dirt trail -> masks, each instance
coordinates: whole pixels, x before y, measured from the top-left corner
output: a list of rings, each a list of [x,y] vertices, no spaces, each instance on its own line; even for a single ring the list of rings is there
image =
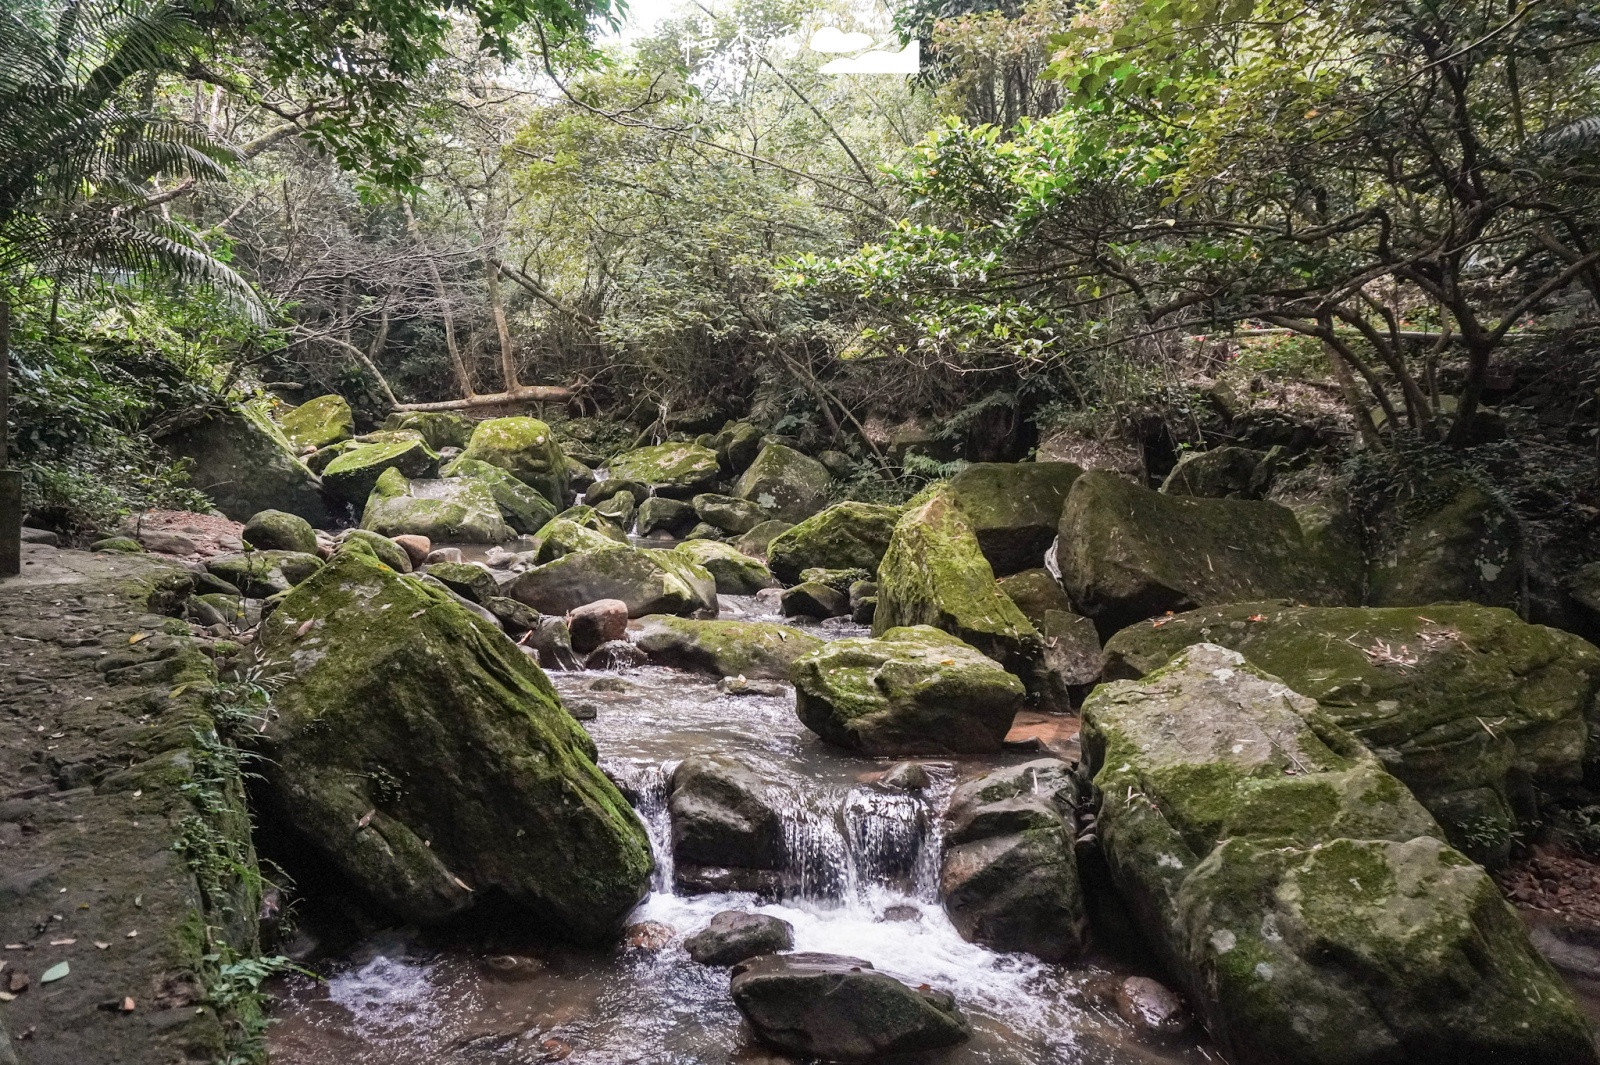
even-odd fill
[[[193,638],[189,624],[167,616],[189,592],[189,575],[173,563],[148,556],[97,554],[27,545],[21,577],[0,582],[0,948],[0,1022],[0,1062],[6,1061],[6,1033],[20,1065],[168,1065],[219,1060],[242,1030],[202,1002],[217,970],[203,955],[252,947],[254,877],[235,875],[254,861],[237,785],[237,765],[217,757],[207,699],[217,674],[210,655],[224,649]],[[246,859],[237,869],[221,871],[219,854]],[[63,962],[71,971],[47,984],[43,978]]]

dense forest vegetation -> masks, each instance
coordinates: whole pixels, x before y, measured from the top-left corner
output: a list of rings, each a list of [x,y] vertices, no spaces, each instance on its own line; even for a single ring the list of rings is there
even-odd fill
[[[1114,4],[903,8],[894,25],[927,43],[922,77],[823,76],[808,33],[833,22],[889,31],[879,16],[777,0],[685,9],[626,45],[598,35],[620,12],[474,0],[443,11],[400,2],[312,5],[93,2],[13,4],[5,24],[0,249],[13,326],[15,448],[32,514],[66,526],[108,522],[119,509],[186,500],[182,471],[162,461],[156,441],[199,409],[264,387],[301,398],[337,389],[374,423],[394,407],[558,386],[556,409],[666,430],[716,428],[730,414],[846,451],[892,495],[907,461],[892,429],[916,420],[948,446],[920,448],[924,461],[1020,454],[1064,425],[1172,451],[1201,443],[1201,392],[1228,366],[1314,368],[1345,428],[1374,451],[1438,441],[1469,445],[1496,368],[1532,345],[1554,353],[1591,322],[1600,284],[1596,169],[1600,24],[1583,3]]]

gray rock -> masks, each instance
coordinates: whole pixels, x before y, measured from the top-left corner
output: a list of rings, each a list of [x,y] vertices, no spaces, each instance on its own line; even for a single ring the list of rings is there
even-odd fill
[[[672,773],[669,802],[674,853],[677,861],[699,865],[774,870],[783,868],[785,853],[781,815],[769,800],[763,779],[742,763],[728,756],[696,754],[685,759]]]
[[[1264,497],[1272,485],[1275,463],[1268,460],[1268,453],[1247,448],[1227,446],[1196,452],[1185,452],[1159,489],[1166,494],[1214,498],[1260,499]]]
[[[970,1038],[970,1027],[949,993],[924,987],[915,989],[874,969],[870,962],[835,954],[765,955],[735,966],[729,992],[760,1041],[786,1053],[845,1063],[872,1063],[889,1056],[929,1051],[958,1044]]]
[[[773,518],[793,522],[801,521],[822,509],[826,502],[832,479],[825,467],[815,460],[789,447],[775,443],[764,446],[751,466],[739,477],[734,494],[758,505]]]
[[[617,599],[626,603],[631,618],[656,613],[716,615],[717,607],[715,579],[690,558],[672,551],[627,548],[619,545],[576,551],[518,575],[507,585],[507,594],[547,614],[563,614],[600,599]]]
[[[1070,463],[1052,462],[1024,463],[973,463],[962,470],[950,481],[947,490],[964,513],[975,534],[982,551],[996,576],[1004,576],[1042,565],[1046,551],[1055,538],[1065,500],[1083,469]]]
[[[799,616],[820,619],[843,616],[851,613],[848,595],[823,583],[808,582],[783,591],[780,600],[780,610],[785,617]]]
[[[685,941],[684,946],[690,957],[700,964],[714,966],[731,966],[756,956],[793,950],[793,927],[787,922],[772,916],[729,910],[716,914],[706,928]]]
[[[675,537],[687,532],[697,521],[696,510],[688,502],[662,497],[650,497],[639,506],[636,519],[636,530],[638,535],[647,536],[655,532],[663,532]]]

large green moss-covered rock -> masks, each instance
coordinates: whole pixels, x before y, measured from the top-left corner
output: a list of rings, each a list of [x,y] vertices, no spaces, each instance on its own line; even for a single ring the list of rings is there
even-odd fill
[[[998,750],[1026,693],[1019,681],[978,650],[935,628],[917,626],[887,629],[878,639],[856,638],[832,642],[796,660],[790,673],[797,692],[796,709],[802,723],[831,744],[873,755],[982,753]]]
[[[354,417],[348,402],[340,395],[328,394],[311,400],[280,415],[277,423],[297,453],[318,449],[349,439],[354,435]]]
[[[872,626],[876,635],[901,626],[928,625],[944,630],[982,651],[1030,683],[1035,682],[1045,649],[1039,632],[1000,589],[964,513],[946,492],[940,491],[900,518],[879,568],[878,602]]]
[[[785,584],[797,583],[803,570],[817,567],[836,569],[860,568],[875,573],[889,545],[896,524],[903,512],[903,508],[850,501],[832,505],[773,538],[767,546],[768,565]]]
[[[627,452],[613,458],[607,463],[608,479],[637,482],[651,487],[657,495],[677,499],[688,499],[713,487],[720,475],[716,452],[692,443],[664,443]]]
[[[245,524],[240,536],[244,543],[257,550],[274,550],[295,551],[314,555],[318,553],[319,547],[315,531],[303,518],[282,511],[268,510],[253,515]]]
[[[1083,706],[1084,767],[1101,798],[1098,832],[1111,875],[1150,943],[1182,985],[1230,1062],[1240,1065],[1348,1065],[1353,1062],[1558,1061],[1589,1065],[1597,1060],[1586,1024],[1565,987],[1535,950],[1486,872],[1446,844],[1428,811],[1360,743],[1322,714],[1316,703],[1223,647],[1200,643],[1142,681],[1101,685]]]
[[[719,594],[748,596],[767,588],[776,587],[776,582],[766,565],[727,544],[708,539],[696,539],[678,545],[675,550],[705,568],[713,576]]]
[[[688,558],[670,551],[642,550],[622,546],[578,550],[518,575],[505,590],[507,595],[546,614],[565,614],[576,608],[603,599],[618,599],[627,605],[630,618],[650,614],[698,614],[715,617],[717,609],[715,581],[708,572]]]
[[[405,547],[386,536],[363,529],[349,529],[340,535],[340,549],[353,543],[359,543],[372,552],[379,561],[400,573],[411,573],[414,567],[412,557]]]
[[[1062,509],[1073,483],[1084,472],[1077,465],[1060,462],[1035,462],[1027,463],[974,463],[958,472],[946,489],[963,510],[995,575],[1004,576],[1041,565],[1052,540],[1056,537]]]
[[[744,535],[767,519],[767,514],[760,506],[750,501],[731,496],[703,493],[693,497],[692,501],[697,517],[702,521],[725,533],[733,535]]]
[[[486,420],[477,424],[461,457],[465,459],[481,461],[499,467],[542,494],[557,506],[565,505],[568,495],[568,469],[566,457],[547,424],[531,417],[505,417]]]
[[[709,673],[721,677],[745,677],[749,679],[788,680],[793,661],[824,646],[822,640],[801,630],[779,624],[760,622],[700,620],[653,614],[641,619],[635,645],[660,664]]]
[[[266,733],[264,766],[277,813],[348,879],[408,920],[432,924],[455,917],[485,898],[513,905],[561,935],[596,941],[613,933],[646,889],[651,862],[647,836],[625,800],[594,764],[594,745],[568,714],[542,671],[504,635],[441,591],[347,552],[286,597],[262,628],[262,656],[283,676]]]
[[[323,469],[323,486],[337,498],[357,506],[364,504],[383,472],[391,468],[407,478],[431,478],[438,473],[438,455],[419,439],[403,439],[390,442],[364,445],[343,452]]]
[[[1600,680],[1600,650],[1569,633],[1524,623],[1511,611],[1465,604],[1439,604],[1425,608],[1302,608],[1279,602],[1262,602],[1199,610],[1124,630],[1106,644],[1107,676],[1137,676],[1155,670],[1188,645],[1204,641],[1232,648],[1318,702],[1331,718],[1374,750],[1386,767],[1408,785],[1448,829],[1452,843],[1490,864],[1505,859],[1517,809],[1531,815],[1531,788],[1554,789],[1581,779]]]
[[[260,511],[272,509],[296,514],[318,528],[334,526],[345,508],[323,492],[321,480],[297,458],[295,449],[259,403],[247,403],[239,407],[218,411],[197,423],[164,437],[161,443],[178,457],[190,459],[190,480],[193,487],[207,495],[227,518],[242,522]]]
[[[716,452],[724,470],[733,476],[742,473],[755,460],[761,448],[762,434],[755,426],[748,422],[738,422],[727,426],[714,437],[711,446]]]
[[[630,545],[631,541],[626,531],[610,518],[595,507],[586,505],[577,505],[562,511],[557,517],[601,534],[612,541],[625,545]]]
[[[1144,488],[1108,472],[1092,471],[1076,480],[1061,516],[1056,562],[1064,587],[1079,612],[1094,619],[1104,634],[1150,617],[1222,603],[1267,598],[1290,598],[1320,606],[1359,602],[1360,574],[1331,574],[1308,549],[1294,514],[1285,507],[1263,501],[1170,496]]]
[[[1491,606],[1515,607],[1523,584],[1525,563],[1519,519],[1507,504],[1464,475],[1441,477],[1419,494],[1388,507],[1374,523],[1380,541],[1373,550],[1368,601],[1377,606],[1403,606],[1452,601],[1469,601]]]
[[[448,465],[448,477],[470,477],[487,485],[504,520],[517,534],[533,535],[556,515],[558,509],[545,496],[498,466],[462,456]]]
[[[578,551],[614,549],[627,550],[628,546],[568,518],[558,516],[539,529],[536,539],[538,545],[533,549],[534,561],[540,565]]]
[[[418,432],[433,449],[438,450],[445,447],[466,448],[476,424],[472,419],[457,413],[441,411],[414,411],[391,414],[382,425],[385,430],[412,430]]]
[[[398,470],[383,471],[368,499],[362,521],[362,528],[390,537],[408,534],[425,536],[434,543],[464,542],[481,543],[501,542],[513,538],[512,530],[503,522],[489,486],[468,477],[408,480]]]
[[[735,495],[760,505],[772,518],[792,522],[800,522],[821,510],[826,503],[831,485],[831,476],[821,463],[783,444],[769,443],[739,478],[735,488]]]

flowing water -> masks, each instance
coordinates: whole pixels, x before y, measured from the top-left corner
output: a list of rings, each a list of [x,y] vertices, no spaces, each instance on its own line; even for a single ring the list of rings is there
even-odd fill
[[[1025,955],[1001,955],[961,940],[937,903],[940,813],[956,783],[1007,761],[1024,761],[1039,754],[927,763],[934,782],[921,797],[878,789],[869,784],[890,762],[850,756],[824,746],[798,723],[790,690],[729,696],[708,679],[652,666],[620,674],[584,672],[551,675],[569,704],[592,706],[596,718],[586,724],[601,753],[602,766],[632,798],[651,837],[658,865],[651,891],[630,920],[672,928],[672,943],[656,950],[625,946],[606,952],[508,940],[442,946],[405,933],[379,933],[326,970],[325,982],[295,976],[282,981],[270,1048],[274,1065],[512,1065],[559,1060],[607,1065],[753,1065],[784,1061],[749,1043],[728,993],[728,971],[694,964],[680,944],[724,908],[752,910],[781,917],[794,927],[796,949],[864,957],[886,973],[951,991],[974,1022],[971,1042],[923,1060],[952,1065],[1190,1065],[1222,1059],[1194,1039],[1174,1041],[1134,1033],[1105,1001],[1114,974],[1094,965],[1054,966]],[[695,752],[735,755],[762,775],[784,817],[788,864],[782,901],[764,904],[747,895],[674,895],[666,785],[674,765]],[[754,600],[724,598],[722,617],[764,618],[767,605]],[[489,957],[507,953],[527,959],[510,973],[495,969]],[[826,626],[839,636],[862,631],[834,621]]]

